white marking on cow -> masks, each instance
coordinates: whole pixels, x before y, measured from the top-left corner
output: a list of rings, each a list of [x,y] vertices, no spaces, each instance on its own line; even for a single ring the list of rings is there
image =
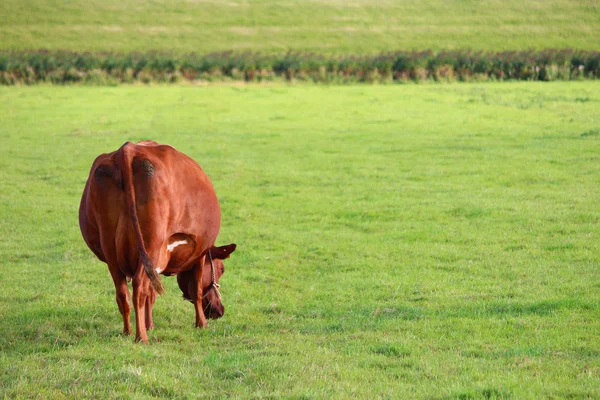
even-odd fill
[[[179,240],[181,241],[177,241],[173,242],[167,246],[167,250],[170,252],[174,251],[172,250],[174,249],[180,245],[185,244],[187,244],[187,240]]]

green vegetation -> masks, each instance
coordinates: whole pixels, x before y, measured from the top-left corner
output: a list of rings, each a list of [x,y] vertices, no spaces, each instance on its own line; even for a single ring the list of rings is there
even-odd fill
[[[426,1],[248,0],[90,1],[0,1],[0,85],[81,82],[102,85],[144,82],[154,85],[113,87],[51,86],[0,88],[0,397],[15,398],[263,398],[600,398],[600,207],[600,82],[456,84],[452,81],[596,79],[599,75],[600,7],[596,1],[438,0]],[[238,243],[221,283],[227,315],[204,330],[193,329],[193,307],[182,299],[174,278],[164,278],[168,293],[157,301],[150,346],[134,345],[132,337],[120,337],[121,323],[108,270],[85,246],[77,225],[77,209],[87,174],[95,155],[144,138],[169,143],[199,161],[213,181],[221,201],[224,222],[218,244]],[[283,80],[334,83],[427,81],[450,82],[441,85],[287,86]],[[181,81],[269,81],[269,85],[156,86]]]
[[[140,82],[147,83],[155,82],[172,83],[184,80],[194,82],[241,80],[250,82],[279,80],[298,81],[309,81],[329,84],[367,82],[372,83],[436,81],[539,80],[544,81],[594,79],[600,76],[600,51],[555,50],[491,53],[464,51],[444,51],[435,53],[431,51],[393,52],[370,56],[347,56],[331,57],[315,54],[289,53],[282,55],[270,55],[248,52],[244,53],[224,52],[201,56],[192,54],[176,56],[172,54],[142,53],[117,54],[111,53],[91,53],[34,51],[24,52],[0,52],[0,84],[7,85],[46,82],[58,84],[80,82],[99,85]]]
[[[600,398],[600,208],[600,81],[587,82],[360,86],[236,86],[72,87],[50,86],[0,88],[0,384],[0,398],[194,398],[198,397],[387,398],[467,399],[472,398]],[[92,160],[99,153],[114,150],[125,141],[151,138],[174,146],[198,160],[213,180],[222,205],[223,223],[219,243],[238,243],[221,283],[227,314],[204,330],[193,329],[193,306],[181,300],[175,279],[164,278],[168,293],[157,300],[151,346],[135,345],[132,337],[119,337],[121,323],[108,270],[87,250],[77,227],[77,207]]]
[[[343,54],[374,53],[383,51],[468,49],[492,51],[555,48],[571,48],[597,51],[600,34],[600,7],[596,0],[534,0],[530,1],[514,0],[433,0],[423,1],[401,0],[297,0],[271,1],[225,0],[221,1],[193,0],[148,1],[128,0],[51,1],[46,0],[2,0],[0,4],[0,49],[40,49],[90,51],[170,51],[203,54],[228,50],[245,50],[282,53],[288,50]]]

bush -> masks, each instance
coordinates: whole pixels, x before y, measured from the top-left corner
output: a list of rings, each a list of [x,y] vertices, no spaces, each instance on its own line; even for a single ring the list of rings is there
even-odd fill
[[[290,51],[284,54],[273,55],[250,52],[236,52],[228,51],[203,55],[193,54],[176,55],[165,53],[119,53],[52,51],[42,49],[35,51],[0,51],[0,85],[29,84],[44,82],[63,84],[82,82],[87,84],[150,83],[154,81],[168,83],[201,80],[211,81],[242,80],[250,82],[278,79],[332,83],[414,81],[433,80],[438,81],[527,80],[562,80],[597,79],[600,75],[600,52],[568,49],[534,51],[474,52],[467,50],[442,51],[435,54],[432,50],[387,52],[371,56],[341,55],[328,55]]]

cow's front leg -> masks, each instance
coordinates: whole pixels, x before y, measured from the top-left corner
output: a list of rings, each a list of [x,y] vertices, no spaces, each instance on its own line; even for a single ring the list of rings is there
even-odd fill
[[[142,273],[135,276],[133,280],[133,301],[135,313],[136,327],[136,342],[140,342],[148,344],[148,338],[146,328],[146,303],[150,287],[150,280],[145,274],[143,268],[141,268]]]
[[[207,326],[207,322],[202,305],[203,297],[202,267],[204,265],[205,257],[201,257],[199,264],[196,265],[194,269],[195,293],[195,297],[193,300],[196,316],[196,327],[203,328]]]

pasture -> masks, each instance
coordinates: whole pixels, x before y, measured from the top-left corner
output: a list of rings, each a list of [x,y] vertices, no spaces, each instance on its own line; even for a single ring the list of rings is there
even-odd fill
[[[289,49],[322,53],[369,53],[385,51],[430,49],[518,50],[554,48],[572,48],[597,51],[600,34],[600,8],[596,0],[534,0],[530,1],[508,0],[461,1],[435,0],[422,1],[396,0],[289,0],[274,2],[266,0],[185,0],[153,1],[121,0],[90,0],[85,2],[37,0],[3,0],[0,4],[0,49],[38,49],[92,51],[166,51],[203,53],[228,50],[246,50],[283,53]]]
[[[228,397],[343,398],[600,398],[600,207],[600,82],[589,82],[357,86],[217,85],[213,86],[17,87],[0,89],[0,398],[224,398]],[[108,270],[84,245],[77,222],[78,203],[94,156],[117,148],[126,140],[144,139],[169,143],[197,160],[212,179],[221,202],[223,223],[217,244],[238,243],[221,283],[226,314],[203,331],[194,328],[193,306],[182,300],[174,278],[163,278],[167,293],[157,300],[149,347],[133,343],[133,337],[120,337],[121,323]]]

